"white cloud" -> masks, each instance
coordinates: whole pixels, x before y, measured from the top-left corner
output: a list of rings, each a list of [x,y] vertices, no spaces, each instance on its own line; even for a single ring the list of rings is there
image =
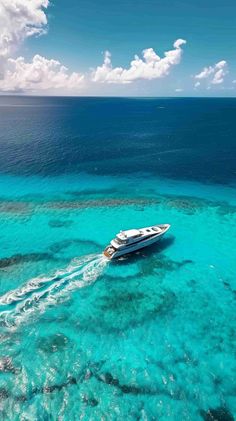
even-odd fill
[[[224,60],[218,62],[215,66],[216,71],[214,75],[214,77],[211,83],[214,84],[219,84],[223,83],[224,79],[224,77],[227,73],[227,68],[226,70],[227,64],[228,63]]]
[[[75,72],[69,73],[67,68],[58,61],[53,59],[49,59],[36,54],[30,62],[26,62],[24,57],[15,58],[12,56],[26,39],[32,36],[39,36],[45,34],[47,29],[47,21],[46,10],[49,4],[49,0],[0,0],[0,91],[21,92],[35,92],[49,90],[56,90],[69,91],[80,88],[85,80],[83,75]]]
[[[27,38],[36,35],[40,35],[46,32],[47,19],[45,11],[49,4],[49,0],[0,0],[0,57],[7,57]]]
[[[204,67],[202,71],[194,76],[194,77],[197,81],[194,85],[196,89],[202,83],[199,81],[205,80],[210,84],[216,85],[219,84],[223,83],[225,75],[228,73],[227,68],[227,61],[223,60],[213,65],[215,66]]]
[[[34,55],[32,62],[27,63],[23,57],[19,57],[15,59],[9,58],[7,64],[7,68],[3,80],[0,80],[0,90],[3,91],[23,92],[44,90],[61,89],[70,90],[80,88],[84,80],[84,76],[78,73],[72,73],[68,74],[68,70],[65,66],[61,65],[59,61],[45,58],[39,55]]]
[[[181,88],[177,88],[176,87],[175,92],[182,92],[184,90]]]
[[[164,77],[168,75],[172,67],[173,66],[179,64],[182,56],[182,50],[181,46],[187,42],[182,39],[177,39],[174,44],[174,49],[164,53],[164,57],[160,58],[152,48],[150,48],[143,50],[143,58],[139,58],[139,56],[135,55],[134,60],[132,60],[128,69],[120,67],[112,67],[110,51],[105,51],[104,61],[102,65],[97,67],[93,73],[92,78],[93,82],[112,83],[130,83],[139,79],[145,79],[149,80]]]
[[[214,73],[214,68],[210,66],[209,67],[205,67],[199,74],[195,75],[195,79],[204,79],[208,77],[213,73]]]

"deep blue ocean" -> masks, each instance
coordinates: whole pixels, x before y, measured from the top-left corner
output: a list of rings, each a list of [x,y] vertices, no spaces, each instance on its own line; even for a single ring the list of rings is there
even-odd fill
[[[0,97],[0,403],[0,420],[89,420],[148,420],[232,421],[236,416],[236,258],[236,98],[124,98]],[[111,263],[101,252],[119,230],[143,227],[159,223],[171,223],[171,229],[161,243]]]

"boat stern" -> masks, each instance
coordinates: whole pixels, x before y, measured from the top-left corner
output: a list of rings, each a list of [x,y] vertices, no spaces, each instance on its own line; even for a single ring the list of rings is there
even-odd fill
[[[103,252],[104,255],[111,260],[113,258],[116,251],[116,250],[110,243],[105,249]]]

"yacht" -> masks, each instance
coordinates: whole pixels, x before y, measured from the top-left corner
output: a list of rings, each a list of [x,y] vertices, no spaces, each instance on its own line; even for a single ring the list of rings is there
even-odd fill
[[[136,251],[142,248],[146,247],[155,243],[169,230],[171,224],[163,224],[159,225],[156,225],[144,228],[121,231],[116,236],[104,250],[104,255],[110,259],[114,259],[126,254]]]

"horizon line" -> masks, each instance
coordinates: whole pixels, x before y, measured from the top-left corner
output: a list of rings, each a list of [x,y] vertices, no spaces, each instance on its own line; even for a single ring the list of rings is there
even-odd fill
[[[189,98],[200,99],[236,99],[236,95],[234,96],[195,96],[191,95],[181,96],[163,96],[165,95],[159,96],[148,96],[140,95],[142,96],[134,95],[121,96],[113,95],[67,95],[59,94],[61,95],[56,95],[50,94],[52,95],[22,94],[8,94],[10,93],[4,94],[0,93],[0,98],[12,97],[12,98],[16,97],[29,98],[121,98],[126,99],[133,98],[133,99],[137,98],[146,99],[144,98],[151,99],[185,99]]]

